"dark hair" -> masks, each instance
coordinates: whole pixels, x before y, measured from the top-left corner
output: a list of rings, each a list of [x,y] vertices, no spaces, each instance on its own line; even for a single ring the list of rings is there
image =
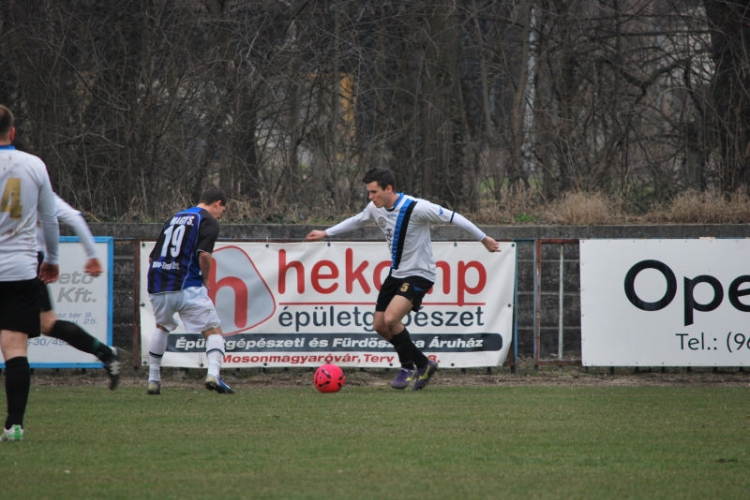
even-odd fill
[[[224,191],[220,188],[215,186],[211,186],[203,191],[200,197],[199,202],[205,204],[210,205],[217,201],[220,201],[222,206],[225,206],[227,202],[227,197]]]
[[[389,185],[391,185],[395,191],[395,182],[396,182],[394,174],[389,170],[381,167],[377,167],[369,170],[362,179],[365,184],[368,184],[372,182],[377,182],[379,186],[384,190]]]
[[[14,118],[13,114],[10,109],[3,105],[0,105],[0,136],[4,136],[8,134],[14,125]]]

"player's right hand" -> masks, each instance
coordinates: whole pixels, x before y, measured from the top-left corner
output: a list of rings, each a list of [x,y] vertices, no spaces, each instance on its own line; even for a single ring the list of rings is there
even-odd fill
[[[43,262],[41,266],[39,276],[42,281],[46,284],[52,283],[56,281],[59,277],[59,265],[55,265]]]
[[[322,230],[312,230],[306,237],[306,241],[318,241],[324,239],[327,235],[326,236],[326,231]]]

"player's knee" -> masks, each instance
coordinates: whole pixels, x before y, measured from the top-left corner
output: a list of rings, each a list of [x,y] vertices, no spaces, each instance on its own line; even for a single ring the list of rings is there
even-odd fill
[[[383,332],[386,332],[390,336],[400,333],[401,330],[403,330],[403,326],[401,323],[400,318],[396,317],[390,317],[386,315],[383,323],[381,328]],[[376,331],[380,332],[376,327]]]
[[[385,322],[382,318],[376,318],[373,323],[373,328],[377,334],[387,339],[391,338],[390,337],[389,332]]]
[[[46,335],[50,333],[55,324],[57,320],[56,314],[52,311],[48,311],[40,313],[40,321],[41,333]]]
[[[381,336],[386,339],[390,339],[391,335],[389,330],[383,325],[379,326],[375,326],[374,328],[375,332]]]
[[[202,335],[206,338],[207,338],[213,335],[223,335],[221,327],[215,327],[206,330],[202,332]]]

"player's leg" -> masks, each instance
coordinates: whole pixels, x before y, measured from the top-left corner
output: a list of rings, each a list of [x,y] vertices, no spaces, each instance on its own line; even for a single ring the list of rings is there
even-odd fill
[[[208,295],[208,290],[204,287],[195,287],[184,290],[185,305],[179,313],[185,327],[190,331],[201,331],[206,340],[207,375],[205,381],[205,385],[207,389],[216,391],[221,394],[233,394],[234,392],[221,378],[220,373],[225,353],[225,343],[219,317],[213,302]]]
[[[63,340],[73,347],[81,351],[95,355],[102,362],[109,378],[109,388],[113,390],[117,387],[119,381],[120,371],[120,358],[118,348],[108,346],[84,330],[78,325],[68,321],[56,319],[54,311],[41,312],[42,326],[42,332],[46,335]],[[45,331],[45,323],[53,325]]]
[[[395,289],[395,294],[386,308],[383,320],[391,335],[390,341],[398,351],[406,351],[417,369],[408,380],[414,379],[412,390],[422,389],[437,370],[437,363],[428,359],[420,349],[415,345],[403,323],[403,319],[410,310],[416,312],[420,309],[424,296],[434,284],[430,281],[419,277],[410,277],[399,281],[399,286]],[[396,388],[406,388],[408,382],[402,387],[396,385],[394,380],[392,386]]]
[[[57,338],[63,340],[73,347],[83,352],[95,355],[100,361],[105,361],[112,358],[115,353],[110,347],[102,343],[75,323],[59,319],[54,311],[47,286],[39,279],[40,287],[41,312],[40,314],[41,332],[45,335]]]
[[[161,373],[160,369],[163,357],[166,350],[168,338],[168,332],[164,326],[157,324],[151,336],[149,344],[149,374],[147,386],[147,394],[152,395],[160,395]]]
[[[63,340],[78,350],[95,355],[100,360],[106,363],[110,360],[116,358],[116,348],[108,346],[100,341],[92,335],[84,330],[78,325],[69,321],[56,319],[54,311],[41,312],[42,326],[45,322],[53,324],[50,328],[46,329],[42,327],[43,334]]]
[[[225,352],[225,343],[221,328],[217,327],[203,332],[203,334],[206,339],[206,355],[208,367],[205,383],[206,388],[210,390],[214,390],[221,394],[233,394],[234,392],[223,380],[220,376],[220,372]]]
[[[0,343],[2,347],[2,353],[5,360],[5,371],[6,379],[5,384],[7,407],[7,414],[2,435],[0,437],[4,441],[20,441],[23,437],[23,422],[30,389],[30,369],[27,356],[28,337],[25,333],[8,330],[3,330],[0,334]]]
[[[413,343],[409,333],[402,323],[403,318],[412,308],[412,302],[403,296],[393,295],[384,311],[376,311],[374,319],[374,326],[377,332],[392,344],[398,356],[401,367],[395,379],[391,382],[391,386],[396,389],[404,389],[410,385],[416,374],[417,363],[422,355]]]
[[[30,369],[28,359],[28,339],[40,335],[39,312],[39,297],[35,280],[0,283],[0,350],[5,361],[5,382],[7,414],[0,440],[5,441],[20,441],[23,437],[23,423],[30,390]]]
[[[408,359],[418,368],[427,364],[427,358],[416,346],[413,342],[408,331],[404,326],[402,321],[404,317],[413,307],[412,301],[404,296],[397,295],[394,296],[384,314],[383,320],[386,326],[386,330],[390,332],[390,341],[399,353],[403,352],[404,359]]]
[[[43,334],[63,340],[73,347],[83,352],[95,355],[103,363],[109,379],[109,388],[113,390],[117,387],[119,381],[120,367],[119,353],[116,348],[110,347],[103,343],[76,324],[65,320],[59,320],[52,307],[48,287],[40,281],[40,299],[42,304],[40,316],[41,330]]]
[[[175,315],[176,308],[181,300],[182,292],[168,292],[170,293],[150,294],[149,298],[152,308],[156,324],[152,333],[149,345],[149,374],[147,386],[147,394],[152,395],[159,395],[161,384],[161,371],[160,371],[162,360],[167,347],[168,337],[169,332],[175,329],[177,326]]]
[[[389,275],[381,287],[376,303],[373,323],[373,327],[378,334],[392,344],[398,356],[401,367],[395,379],[391,382],[391,386],[396,389],[405,389],[413,380],[416,370],[412,357],[413,352],[409,344],[410,340],[408,334],[394,337],[394,333],[400,333],[404,329],[401,320],[412,307],[411,302],[402,297],[394,302],[398,289],[401,285],[401,281],[396,279]]]

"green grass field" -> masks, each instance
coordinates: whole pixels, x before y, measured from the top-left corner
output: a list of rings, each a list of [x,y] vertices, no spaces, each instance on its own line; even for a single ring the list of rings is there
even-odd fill
[[[624,499],[746,499],[750,490],[750,393],[747,387],[686,386],[654,387],[434,386],[420,392],[400,392],[384,387],[347,386],[337,394],[321,394],[310,387],[242,387],[234,397],[205,391],[198,381],[194,388],[164,388],[161,396],[147,396],[143,387],[122,387],[113,393],[103,387],[33,386],[26,418],[26,436],[22,443],[0,443],[0,498],[80,498],[427,499],[569,498]]]

